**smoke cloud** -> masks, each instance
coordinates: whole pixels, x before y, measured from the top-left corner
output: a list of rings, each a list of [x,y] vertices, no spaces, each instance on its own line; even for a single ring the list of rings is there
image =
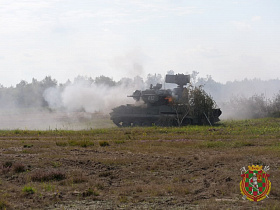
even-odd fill
[[[44,98],[48,103],[51,109],[60,110],[65,110],[68,112],[83,111],[91,113],[99,112],[105,114],[109,114],[114,107],[125,104],[129,103],[133,103],[133,99],[126,97],[133,91],[133,87],[129,88],[121,85],[111,87],[104,85],[88,84],[84,82],[80,82],[71,84],[62,89],[60,88],[55,88],[51,87],[44,92]]]
[[[272,113],[277,112],[277,109],[273,108],[277,102],[280,92],[280,80],[277,79],[273,80],[264,81],[259,79],[255,79],[251,80],[245,79],[241,81],[228,82],[224,84],[216,82],[210,77],[202,79],[203,78],[199,78],[196,85],[202,85],[206,92],[210,94],[216,102],[221,109],[223,113],[220,118],[223,119],[250,119],[254,118],[267,117],[271,115]]]

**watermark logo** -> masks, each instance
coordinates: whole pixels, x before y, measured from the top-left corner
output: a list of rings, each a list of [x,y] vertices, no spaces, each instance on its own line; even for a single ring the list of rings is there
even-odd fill
[[[248,170],[245,169],[245,167],[241,168],[241,174],[242,180],[240,183],[240,189],[243,196],[244,201],[246,198],[251,201],[258,201],[262,200],[267,197],[268,198],[269,193],[271,189],[271,183],[268,179],[269,175],[270,176],[267,172],[269,170],[269,166],[265,166],[263,170],[263,166],[255,165],[257,166],[253,165],[252,166],[248,166]]]

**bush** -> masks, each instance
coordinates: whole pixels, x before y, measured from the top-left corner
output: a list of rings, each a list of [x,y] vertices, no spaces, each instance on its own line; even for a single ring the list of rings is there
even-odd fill
[[[66,142],[56,142],[56,145],[59,146],[67,146],[69,144]]]
[[[228,117],[232,117],[236,119],[253,119],[269,117],[280,117],[280,93],[272,99],[267,99],[263,94],[259,95],[254,95],[248,98],[242,97],[236,97],[232,98],[229,102],[223,104],[223,109],[228,115]]]
[[[0,201],[0,210],[4,210],[9,209],[9,205],[8,202],[2,199]]]
[[[26,148],[30,148],[34,146],[31,144],[26,144],[22,147]]]
[[[26,169],[25,170],[25,165],[21,163],[15,163],[13,166],[13,171],[16,173],[20,173],[25,171]]]
[[[0,168],[3,174],[5,174],[9,173],[13,164],[12,162],[8,161],[4,163],[3,162],[2,167],[0,164]]]
[[[34,194],[35,193],[35,189],[33,187],[29,186],[24,186],[23,190],[21,190],[25,193],[30,194]]]
[[[11,161],[8,161],[4,163],[3,166],[5,168],[11,168],[13,164]]]
[[[123,140],[117,140],[113,142],[116,144],[124,144],[126,142]]]
[[[176,122],[178,126],[181,126],[184,120],[186,120],[187,116],[192,116],[192,118],[197,119],[197,124],[207,124],[210,122],[206,122],[205,115],[213,124],[214,122],[215,110],[217,107],[216,103],[210,95],[205,92],[202,88],[202,86],[196,87],[190,85],[186,88],[184,88],[182,95],[182,97],[178,100],[174,100],[172,106],[172,107],[176,112],[177,116],[175,118]]]
[[[82,195],[84,196],[82,197],[92,196],[90,195],[99,196],[99,193],[96,191],[90,188],[85,192],[84,191]]]
[[[101,147],[110,146],[110,144],[106,141],[100,141],[99,144]]]
[[[66,177],[65,173],[61,171],[55,170],[43,171],[45,170],[36,170],[31,176],[31,180],[34,181],[44,182],[45,181],[53,181],[51,180],[59,181],[65,179]]]
[[[77,141],[75,140],[71,140],[69,141],[68,142],[69,146],[79,146],[83,147],[94,146],[94,143],[92,141],[86,140]]]

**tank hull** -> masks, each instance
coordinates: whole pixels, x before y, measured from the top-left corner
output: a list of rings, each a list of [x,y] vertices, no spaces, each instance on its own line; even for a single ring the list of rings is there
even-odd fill
[[[111,119],[116,125],[120,127],[137,126],[150,126],[154,125],[159,126],[182,126],[191,124],[196,125],[200,125],[213,124],[219,121],[219,117],[221,113],[220,109],[215,109],[213,113],[215,113],[214,115],[208,118],[204,115],[198,116],[184,115],[176,110],[171,106],[166,105],[145,107],[140,106],[128,105],[123,105],[112,109],[114,110],[110,113]]]

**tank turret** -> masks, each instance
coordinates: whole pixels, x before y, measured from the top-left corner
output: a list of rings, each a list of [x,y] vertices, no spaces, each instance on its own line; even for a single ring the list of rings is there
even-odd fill
[[[138,90],[134,91],[133,94],[128,96],[133,98],[137,102],[142,102],[144,103],[130,104],[124,105],[114,108],[110,114],[113,121],[116,125],[120,127],[133,126],[145,126],[156,125],[171,126],[191,124],[202,124],[205,120],[200,119],[206,117],[209,124],[219,121],[219,117],[221,113],[220,108],[213,111],[215,116],[211,116],[209,119],[204,112],[205,117],[198,117],[189,113],[183,114],[181,110],[182,110],[184,105],[178,103],[183,96],[184,86],[190,83],[190,75],[178,74],[175,75],[166,75],[165,80],[166,83],[171,83],[179,85],[172,91],[169,89],[162,89],[162,84],[157,84],[154,86],[151,84],[149,89],[143,90],[144,91]],[[179,120],[182,115],[183,115],[183,118]]]
[[[168,98],[172,97],[172,91],[170,90],[164,90],[160,88],[162,88],[162,84],[157,84],[154,86],[151,84],[149,89],[143,91],[137,90],[131,95],[127,97],[133,97],[134,100],[138,101],[142,100],[147,106],[156,106],[165,105],[169,103],[169,102]]]

